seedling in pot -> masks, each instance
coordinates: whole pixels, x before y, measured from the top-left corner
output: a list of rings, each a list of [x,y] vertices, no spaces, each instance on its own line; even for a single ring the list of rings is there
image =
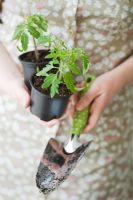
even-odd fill
[[[29,84],[29,80],[34,73],[36,72],[36,68],[37,66],[41,68],[45,66],[48,63],[49,59],[46,59],[45,56],[49,53],[49,49],[41,50],[39,50],[39,45],[40,47],[41,42],[43,42],[43,46],[49,48],[51,35],[47,35],[47,28],[48,26],[46,18],[43,15],[39,14],[35,14],[25,18],[24,21],[17,25],[17,26],[14,33],[13,38],[17,43],[17,49],[22,53],[19,57],[19,59],[21,62],[23,66],[24,72],[25,81],[28,85],[30,88]],[[32,41],[34,47],[33,51],[27,52],[25,51],[29,50],[30,45],[29,41]]]
[[[77,85],[76,78],[80,76],[82,80],[86,81],[87,77],[87,73],[89,69],[90,64],[88,58],[86,54],[82,49],[78,48],[68,48],[62,40],[56,39],[55,43],[52,47],[50,53],[45,57],[51,59],[51,60],[47,66],[41,70],[37,72],[37,73],[33,78],[31,82],[32,82],[32,92],[31,99],[32,97],[31,108],[31,112],[39,117],[43,120],[47,121],[55,118],[59,118],[64,112],[66,108],[70,95],[79,91],[83,89],[84,88],[79,88],[75,85]],[[38,100],[41,99],[40,101]]]
[[[86,73],[88,72],[90,64],[89,63],[88,57],[84,51],[82,49],[78,48],[73,48],[71,49],[67,48],[67,47],[63,41],[58,41],[58,42],[55,47],[51,49],[51,52],[45,57],[52,59],[47,66],[40,71],[36,74],[36,77],[43,77],[43,82],[41,86],[41,88],[45,90],[49,90],[49,93],[52,99],[56,94],[56,96],[60,95],[60,88],[63,86],[61,85],[65,86],[70,93],[74,93],[78,91],[84,89],[82,88],[77,88],[76,86],[76,82],[75,78],[79,76],[83,79],[81,80],[86,81],[87,76],[88,77]],[[79,65],[79,61],[81,65],[80,67]],[[54,66],[57,65],[59,66]]]

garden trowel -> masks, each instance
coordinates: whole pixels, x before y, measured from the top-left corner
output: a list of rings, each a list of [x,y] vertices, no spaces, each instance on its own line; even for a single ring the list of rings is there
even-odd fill
[[[52,191],[56,189],[70,174],[75,167],[77,163],[83,156],[87,148],[90,145],[91,141],[81,144],[79,141],[79,137],[86,125],[88,120],[89,111],[88,107],[80,111],[76,111],[75,115],[74,115],[70,138],[68,142],[65,146],[59,143],[56,139],[52,138],[49,141],[43,154],[42,158],[40,162],[36,176],[36,182],[37,186],[40,190],[42,192],[47,195],[48,194]],[[89,88],[91,80],[87,85],[86,89],[84,89],[84,92]]]

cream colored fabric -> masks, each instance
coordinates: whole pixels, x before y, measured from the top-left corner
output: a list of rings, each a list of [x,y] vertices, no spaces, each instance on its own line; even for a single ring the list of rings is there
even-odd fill
[[[41,0],[35,1],[28,7],[28,0],[5,0],[3,16],[4,25],[0,26],[0,36],[2,41],[16,62],[18,62],[16,58],[17,53],[14,45],[11,39],[16,24],[22,20],[24,16],[28,14],[29,10],[33,13],[44,13],[49,22],[49,31],[66,40],[70,46],[75,45],[86,50],[92,64],[91,71],[98,75],[114,68],[133,51],[133,0],[79,0],[53,0]],[[75,200],[128,200],[133,199],[132,189],[133,165],[132,150],[133,116],[133,92],[132,88],[124,88],[113,100],[109,107],[105,111],[96,128],[93,132],[94,141],[86,155],[86,157],[82,160],[73,174],[62,186],[49,197],[49,200],[64,200],[68,199]],[[50,130],[33,121],[29,115],[13,101],[6,97],[1,96],[0,101],[0,120],[1,118],[0,130],[0,200],[27,200],[43,199],[35,187],[35,176],[37,164],[42,153],[48,138],[52,135]],[[67,132],[68,126],[62,123],[61,133]],[[65,140],[62,134],[58,139]]]

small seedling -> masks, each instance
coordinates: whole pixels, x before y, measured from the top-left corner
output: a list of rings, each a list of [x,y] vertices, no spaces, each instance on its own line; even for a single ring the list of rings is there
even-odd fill
[[[76,87],[76,84],[75,77],[80,76],[84,82],[88,78],[87,73],[89,69],[90,65],[90,63],[87,55],[82,49],[78,48],[69,48],[65,45],[64,41],[58,39],[54,42],[52,41],[54,44],[50,51],[50,54],[46,56],[46,58],[50,58],[51,60],[48,65],[41,70],[42,71],[37,72],[36,76],[39,76],[44,77],[44,81],[42,85],[40,86],[44,89],[49,89],[50,87],[50,96],[53,97],[60,92],[59,91],[60,84],[64,84],[71,93],[74,93],[83,89],[84,88],[80,88]],[[56,73],[53,73],[50,71],[54,69],[56,69]]]
[[[42,43],[42,41],[44,46],[44,44],[47,46],[49,44],[50,38],[51,37],[46,34],[47,32],[47,28],[48,26],[46,18],[43,15],[39,14],[35,14],[30,16],[29,16],[25,18],[25,20],[18,25],[17,26],[13,36],[13,40],[15,40],[20,43],[19,44],[17,47],[20,52],[26,52],[29,47],[29,42],[30,38],[32,38],[35,52],[35,57],[37,62],[39,60],[38,47],[38,45]]]

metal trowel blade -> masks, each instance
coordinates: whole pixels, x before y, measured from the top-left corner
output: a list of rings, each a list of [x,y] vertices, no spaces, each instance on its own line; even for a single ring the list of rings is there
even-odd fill
[[[47,195],[48,194],[57,188],[70,174],[75,167],[77,163],[82,157],[84,155],[85,151],[89,146],[91,142],[87,142],[79,147],[77,148],[75,152],[71,154],[67,154],[64,150],[64,146],[57,141],[56,139],[52,138],[51,138],[48,143],[43,154],[42,158],[38,167],[38,170],[36,176],[36,183],[41,192]]]

